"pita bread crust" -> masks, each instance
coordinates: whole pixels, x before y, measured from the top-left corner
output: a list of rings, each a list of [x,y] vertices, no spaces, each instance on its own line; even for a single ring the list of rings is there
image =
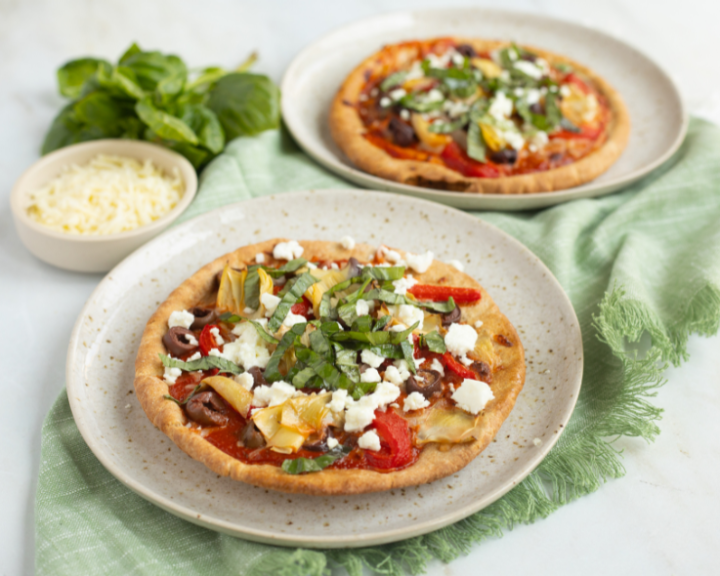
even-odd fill
[[[414,276],[421,282],[426,283],[477,288],[482,292],[482,299],[474,305],[463,306],[463,320],[472,325],[482,317],[484,329],[504,335],[513,343],[512,347],[495,346],[503,368],[494,372],[492,386],[495,397],[482,413],[474,441],[449,447],[430,444],[424,447],[416,463],[402,470],[385,473],[368,470],[329,470],[303,475],[289,475],[276,466],[246,464],[226,454],[206,441],[196,432],[185,427],[187,421],[181,407],[163,398],[169,387],[163,380],[164,368],[157,354],[166,352],[162,340],[172,311],[190,308],[206,298],[214,290],[216,274],[228,263],[236,267],[254,262],[257,252],[272,253],[272,247],[285,239],[274,239],[239,249],[223,256],[205,266],[176,289],[152,316],[145,328],[136,361],[135,389],[139,400],[150,421],[185,452],[218,474],[261,487],[286,492],[319,495],[346,495],[379,491],[426,483],[449,475],[463,468],[490,443],[509,414],[524,383],[525,372],[524,351],[517,333],[486,292],[474,279],[449,265],[435,261],[427,272]],[[352,250],[345,249],[338,243],[318,241],[301,241],[304,257],[331,260],[347,259],[353,256],[365,263],[376,250],[369,245],[359,244]]]
[[[551,64],[566,63],[589,78],[606,99],[612,116],[605,130],[606,140],[601,146],[586,156],[571,164],[542,172],[497,178],[468,177],[443,165],[413,160],[396,159],[364,138],[365,128],[355,108],[355,104],[366,82],[365,72],[379,69],[382,65],[379,56],[382,50],[363,61],[347,78],[336,95],[331,106],[329,120],[331,133],[335,141],[351,161],[363,170],[380,177],[410,185],[471,193],[500,194],[521,194],[553,191],[574,187],[592,180],[607,170],[620,156],[628,141],[630,129],[630,117],[621,96],[601,77],[586,67],[566,57],[532,47],[524,47],[538,54]],[[475,39],[454,38],[455,42],[470,44],[480,53],[511,45],[507,42]]]

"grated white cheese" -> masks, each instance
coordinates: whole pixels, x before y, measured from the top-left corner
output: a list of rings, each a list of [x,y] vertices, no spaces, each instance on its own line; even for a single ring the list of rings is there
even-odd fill
[[[378,434],[373,430],[364,433],[358,440],[358,446],[361,448],[374,451],[379,451],[381,446]]]
[[[87,164],[65,166],[57,177],[30,195],[30,203],[27,209],[29,217],[40,224],[57,231],[82,235],[104,235],[129,231],[157,220],[175,207],[183,196],[185,186],[176,167],[171,174],[166,174],[150,160],[142,162],[132,158],[115,156],[98,155]]]

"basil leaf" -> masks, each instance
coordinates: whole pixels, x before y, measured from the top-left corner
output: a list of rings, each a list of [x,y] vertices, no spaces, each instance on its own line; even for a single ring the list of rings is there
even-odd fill
[[[383,80],[380,86],[380,91],[388,91],[389,89],[399,85],[403,83],[408,74],[407,72],[403,71],[399,71],[392,74]]]
[[[280,95],[279,90],[267,76],[248,73],[231,73],[219,79],[209,94],[207,106],[215,112],[222,126],[228,141],[242,135],[255,135],[265,130],[277,128],[280,122]]]
[[[323,382],[316,375],[312,368],[306,367],[295,374],[291,379],[292,384],[298,389],[307,387],[311,387],[312,381],[316,379],[320,381],[320,385]]]
[[[258,310],[260,306],[260,281],[257,266],[251,266],[247,269],[247,273],[244,285],[244,302],[246,307],[254,310]]]
[[[443,354],[447,351],[446,346],[444,340],[440,334],[436,331],[432,331],[424,335],[424,343],[428,350],[435,353]]]
[[[445,314],[451,312],[455,309],[456,305],[452,296],[447,301],[443,302],[423,301],[408,301],[416,306],[429,310],[436,313]]]
[[[244,372],[244,369],[227,359],[215,356],[206,356],[190,362],[186,362],[163,354],[159,354],[162,364],[167,367],[176,368],[189,372],[203,370],[208,370],[216,368],[222,372],[234,374],[240,374]]]
[[[303,258],[299,258],[287,262],[287,263],[280,267],[275,269],[263,266],[263,270],[272,278],[278,278],[285,275],[290,273],[295,272],[306,264],[307,260]]]
[[[158,109],[153,104],[148,96],[135,104],[135,111],[143,122],[148,125],[150,129],[162,138],[172,140],[189,143],[194,145],[198,143],[198,138],[194,131],[184,122],[178,118],[173,116],[168,113]]]
[[[373,318],[369,315],[365,315],[357,318],[352,326],[352,330],[363,333],[370,332],[372,328],[373,322]]]
[[[339,446],[323,455],[313,459],[305,458],[285,459],[281,466],[282,470],[289,474],[295,475],[305,473],[318,472],[324,469],[339,459],[347,455],[350,451],[350,447],[343,446]]]
[[[278,305],[268,324],[268,329],[272,332],[277,332],[286,316],[287,316],[291,308],[310,286],[319,281],[310,274],[306,272],[299,276],[288,291],[283,296],[281,301]]]
[[[368,292],[363,294],[363,299],[368,300],[378,300],[390,304],[407,304],[406,296],[385,290],[379,289],[373,289]]]
[[[264,327],[258,322],[254,320],[248,320],[255,328],[259,336],[264,340],[269,343],[273,344],[277,344],[280,342],[276,338],[266,331]]]
[[[557,95],[549,91],[545,96],[545,109],[547,121],[552,128],[556,127],[560,122],[562,115],[557,102]]]
[[[373,328],[373,331],[379,331],[383,330],[388,323],[392,320],[392,316],[388,315],[381,317],[377,319]]]
[[[468,121],[468,114],[464,114],[455,120],[450,122],[434,122],[428,126],[428,132],[448,134],[454,131],[463,127]]]
[[[378,332],[367,332],[345,331],[334,334],[331,338],[334,342],[356,341],[362,343],[367,343],[373,345],[378,345],[390,343],[390,337],[391,333],[386,331]]]
[[[353,279],[349,279],[339,283],[327,290],[322,297],[318,312],[322,320],[331,319],[332,311],[330,303],[331,297],[336,292],[345,290],[357,281],[354,277]],[[337,318],[337,313],[334,317]]]
[[[408,336],[416,329],[420,326],[420,322],[415,322],[412,326],[400,332],[383,332],[391,335],[389,340],[391,344],[399,344],[404,341],[407,341]]]
[[[57,72],[57,78],[59,91],[62,96],[74,99],[80,96],[83,85],[91,78],[95,75],[99,67],[104,64],[111,67],[110,63],[102,59],[90,58],[83,58],[66,62]]]
[[[219,318],[221,321],[235,324],[246,319],[236,314],[229,312],[227,312],[220,315]]]
[[[404,266],[397,266],[387,267],[381,266],[375,267],[367,266],[362,269],[362,277],[365,279],[369,278],[381,281],[394,281],[403,277],[406,269]]]
[[[310,333],[309,338],[311,349],[326,358],[332,360],[332,350],[330,342],[326,334],[321,330],[316,330]]]
[[[468,68],[428,68],[426,74],[430,77],[441,79],[442,84],[450,94],[459,98],[466,98],[474,95],[477,90],[478,85],[473,71]]]
[[[326,386],[330,389],[335,389],[342,388],[346,389],[351,387],[352,383],[348,377],[343,373],[339,371],[329,362],[325,358],[308,348],[296,346],[295,354],[299,360],[307,364],[323,381]]]
[[[356,303],[347,303],[343,304],[337,308],[337,313],[340,319],[342,319],[345,324],[349,326],[352,326],[358,318],[356,308]]]
[[[357,351],[342,348],[339,344],[333,344],[333,348],[335,352],[335,363],[340,370],[355,384],[360,382],[360,374],[357,362]]]
[[[375,390],[377,383],[369,382],[358,382],[352,390],[351,395],[355,400],[358,400],[367,394],[372,392]]]
[[[278,371],[279,364],[286,351],[294,344],[296,337],[299,338],[304,332],[308,323],[299,323],[292,326],[289,331],[283,335],[275,350],[269,359],[265,369],[264,376],[267,381],[271,382],[283,379],[283,375]]]
[[[400,345],[405,361],[407,362],[409,371],[415,374],[416,372],[416,368],[414,360],[414,346],[405,340],[400,343]]]
[[[407,94],[399,100],[398,104],[406,108],[422,113],[442,109],[445,100],[430,101],[420,98],[414,94]]]
[[[386,358],[399,359],[403,359],[404,357],[403,353],[399,345],[387,344],[377,346],[373,346],[365,348],[369,350],[375,354]]]
[[[467,153],[469,157],[479,162],[486,162],[486,147],[479,125],[476,121],[471,121],[469,125],[467,136]]]

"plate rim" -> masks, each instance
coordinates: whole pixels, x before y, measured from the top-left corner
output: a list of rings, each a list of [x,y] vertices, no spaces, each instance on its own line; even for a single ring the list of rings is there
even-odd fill
[[[667,70],[642,50],[603,30],[570,20],[527,11],[476,7],[456,7],[446,9],[433,8],[414,10],[397,10],[357,20],[337,27],[308,44],[294,57],[283,74],[280,85],[281,91],[281,111],[284,123],[302,150],[323,166],[336,174],[371,190],[381,190],[384,186],[389,191],[415,196],[424,199],[432,198],[434,201],[449,205],[443,200],[464,204],[466,208],[497,210],[522,210],[528,207],[513,207],[521,199],[534,204],[530,209],[550,206],[576,199],[594,197],[612,193],[641,179],[665,164],[678,150],[685,138],[689,124],[689,116],[687,106],[677,83]],[[592,32],[621,45],[652,65],[668,84],[678,105],[678,109],[681,120],[672,144],[655,160],[623,177],[599,184],[593,180],[579,186],[556,191],[513,195],[499,194],[475,194],[438,190],[405,184],[382,178],[345,164],[333,153],[333,161],[323,158],[322,154],[297,134],[292,115],[288,113],[294,101],[285,97],[289,92],[288,87],[302,62],[316,47],[347,30],[363,25],[372,27],[374,23],[418,15],[439,14],[445,15],[468,11],[499,16],[523,16],[542,21],[565,25]],[[468,200],[486,200],[472,207],[466,205]]]
[[[486,227],[503,238],[515,249],[535,262],[547,276],[573,320],[572,338],[579,346],[579,359],[571,401],[566,404],[558,421],[561,432],[554,435],[537,450],[524,468],[499,487],[482,495],[473,505],[408,527],[376,531],[348,536],[312,536],[292,535],[269,530],[240,527],[226,520],[201,514],[189,507],[156,493],[126,473],[107,456],[91,431],[89,421],[85,419],[84,404],[72,393],[76,389],[83,390],[82,382],[74,383],[73,368],[90,356],[90,347],[84,354],[80,338],[83,322],[94,302],[114,280],[115,273],[132,273],[132,259],[141,251],[164,242],[167,236],[195,225],[198,220],[234,207],[278,197],[305,197],[315,194],[341,194],[362,195],[369,193],[387,201],[387,191],[334,188],[305,190],[270,195],[229,204],[210,210],[166,231],[134,252],[111,270],[92,292],[79,314],[72,331],[66,357],[66,390],[74,420],[86,444],[104,467],[120,482],[137,494],[165,511],[200,526],[255,542],[290,547],[323,548],[352,548],[391,543],[431,532],[459,521],[492,504],[521,482],[538,467],[565,431],[578,399],[584,371],[584,352],[581,328],[572,303],[556,277],[538,256],[518,240],[495,225],[457,209],[426,200],[394,194],[400,200],[454,212],[456,217],[467,219],[477,225]]]

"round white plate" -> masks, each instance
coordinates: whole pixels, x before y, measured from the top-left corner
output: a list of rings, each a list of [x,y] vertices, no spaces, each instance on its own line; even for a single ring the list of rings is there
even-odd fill
[[[313,158],[328,169],[361,186],[425,198],[463,209],[522,210],[544,207],[575,199],[593,197],[611,193],[639,179],[668,160],[683,140],[687,127],[687,115],[678,89],[672,80],[656,63],[629,45],[600,31],[576,24],[539,15],[496,10],[459,8],[387,14],[356,22],[335,31],[308,46],[293,60],[282,80],[282,113],[286,124],[301,147]],[[380,178],[355,168],[332,140],[328,125],[328,113],[331,101],[346,76],[363,60],[386,44],[405,40],[435,37],[451,35],[511,40],[563,54],[588,66],[605,78],[623,96],[630,113],[632,128],[628,145],[621,157],[608,171],[590,183],[562,191],[517,195],[477,194],[443,191],[407,185]]]
[[[579,391],[583,361],[581,334],[573,308],[557,281],[535,255],[505,233],[469,215],[438,204],[390,194],[355,190],[329,190],[272,196],[223,207],[170,230],[131,255],[106,276],[89,299],[74,328],[67,358],[67,391],[75,420],[88,446],[112,474],[136,492],[170,512],[207,527],[252,540],[290,546],[345,547],[385,543],[428,532],[463,518],[498,499],[537,466],[556,440],[570,416]],[[519,331],[527,353],[527,381],[512,413],[489,448],[459,473],[427,485],[382,493],[343,497],[316,497],[273,492],[220,477],[186,455],[148,421],[133,392],[134,360],[145,323],[170,292],[203,265],[240,246],[279,236],[336,241],[347,234],[374,245],[384,243],[416,252],[430,248],[440,260],[460,259],[473,277],[478,278]]]

